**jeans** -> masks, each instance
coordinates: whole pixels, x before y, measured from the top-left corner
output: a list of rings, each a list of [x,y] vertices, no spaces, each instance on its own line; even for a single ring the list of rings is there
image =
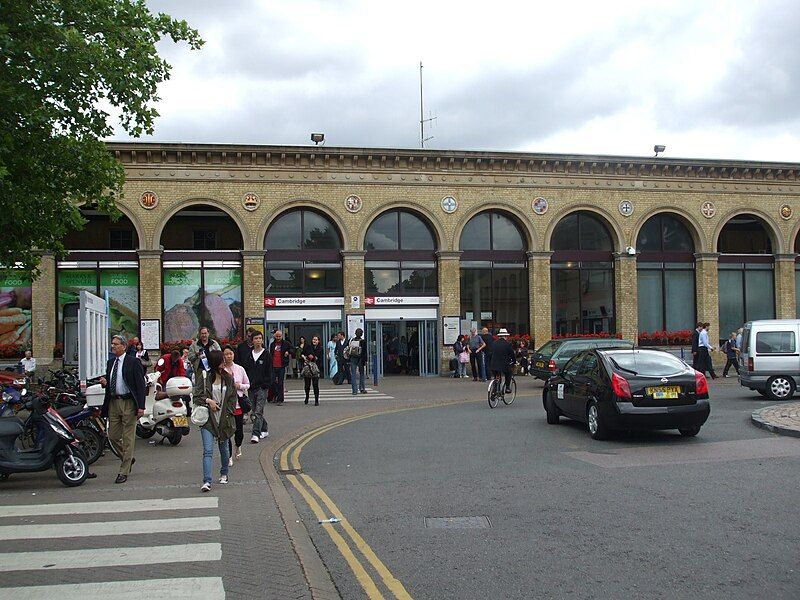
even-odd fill
[[[213,447],[216,440],[220,452],[221,464],[220,475],[228,475],[229,451],[227,440],[223,441],[217,440],[211,432],[205,428],[200,429],[203,446],[203,482],[208,484],[212,482]]]
[[[350,365],[351,379],[352,393],[356,394],[360,391],[365,391],[365,364],[363,364],[360,359],[350,359]]]
[[[253,424],[252,435],[259,436],[262,431],[267,431],[268,429],[266,418],[263,416],[267,398],[267,389],[250,389],[249,393],[253,414]]]
[[[282,367],[280,368],[273,368],[273,379],[272,384],[274,387],[275,392],[274,401],[276,403],[284,403],[284,393],[286,373],[286,367]]]
[[[470,359],[470,363],[473,379],[478,380],[480,377],[480,367],[481,355],[476,353],[474,349],[469,354]]]
[[[478,355],[479,368],[480,378],[481,381],[485,381],[488,379],[487,372],[486,356],[485,351],[481,351]]]
[[[457,372],[459,377],[466,377],[467,371],[467,363],[463,362],[459,362]]]

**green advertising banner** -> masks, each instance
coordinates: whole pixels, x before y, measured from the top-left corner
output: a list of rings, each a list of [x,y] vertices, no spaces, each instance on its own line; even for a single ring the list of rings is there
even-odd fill
[[[97,295],[97,272],[93,269],[65,269],[59,271],[57,277],[57,302],[58,306],[57,313],[58,318],[57,337],[57,341],[63,341],[63,309],[66,304],[75,303],[79,303],[79,292],[84,290]]]
[[[6,272],[0,276],[0,347],[5,347],[2,351],[3,356],[12,357],[22,356],[25,349],[29,349],[31,340],[31,302],[32,294],[30,278],[19,274]]]
[[[139,334],[139,281],[138,272],[132,268],[123,270],[100,270],[100,293],[102,297],[107,290],[109,294],[110,329],[112,334],[122,334],[128,339]]]

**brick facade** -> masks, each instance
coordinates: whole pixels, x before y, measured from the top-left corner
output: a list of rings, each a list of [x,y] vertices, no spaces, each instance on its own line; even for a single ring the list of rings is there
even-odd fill
[[[800,224],[800,165],[745,162],[445,151],[176,144],[112,143],[108,146],[125,167],[127,180],[119,207],[135,226],[140,245],[140,317],[162,318],[160,237],[167,221],[181,209],[200,204],[221,209],[232,218],[242,235],[244,315],[263,316],[263,254],[265,233],[274,219],[288,209],[306,207],[325,213],[337,226],[343,239],[345,313],[364,313],[364,237],[371,222],[384,211],[395,208],[412,209],[427,219],[438,241],[440,316],[460,314],[458,255],[461,230],[474,215],[491,208],[514,217],[527,239],[528,249],[531,334],[539,345],[551,335],[550,240],[559,219],[577,210],[590,211],[604,222],[614,242],[616,324],[625,338],[637,337],[636,256],[627,254],[626,247],[635,247],[639,230],[650,217],[662,212],[676,214],[685,224],[695,241],[697,317],[712,322],[712,339],[718,338],[717,240],[726,221],[744,212],[760,217],[771,237],[775,260],[776,316],[795,316],[794,236]],[[34,347],[45,355],[55,341],[55,262],[46,256],[41,277],[34,285]],[[353,214],[345,209],[345,199],[354,193],[364,201],[361,209]],[[145,209],[138,202],[144,192],[153,192],[159,200],[155,208]],[[448,215],[440,203],[446,195],[456,198],[459,207]],[[256,194],[260,203],[254,211],[246,210],[242,202],[248,193]],[[547,200],[547,210],[537,215],[531,202],[539,197]],[[360,309],[350,308],[350,294],[362,296]],[[633,210],[625,217],[619,203],[629,201]],[[713,202],[715,211],[702,210],[705,202]],[[448,349],[442,348],[442,359],[450,356]]]

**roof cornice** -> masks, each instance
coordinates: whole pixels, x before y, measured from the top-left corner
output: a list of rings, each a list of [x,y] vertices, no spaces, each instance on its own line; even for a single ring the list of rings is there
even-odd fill
[[[340,148],[324,146],[283,146],[133,142],[107,142],[107,147],[125,167],[162,167],[166,168],[195,167],[233,169],[275,169],[386,172],[408,172],[495,175],[541,175],[586,177],[599,176],[628,178],[691,179],[705,180],[797,182],[800,178],[800,163],[788,163],[735,160],[555,154],[534,153],[372,148]]]

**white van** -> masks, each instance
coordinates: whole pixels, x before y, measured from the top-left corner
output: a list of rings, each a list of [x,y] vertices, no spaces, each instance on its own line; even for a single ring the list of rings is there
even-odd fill
[[[755,391],[772,400],[785,400],[791,398],[800,383],[800,320],[759,320],[746,323],[743,328],[742,347],[739,358],[740,368],[739,382],[743,386]]]

